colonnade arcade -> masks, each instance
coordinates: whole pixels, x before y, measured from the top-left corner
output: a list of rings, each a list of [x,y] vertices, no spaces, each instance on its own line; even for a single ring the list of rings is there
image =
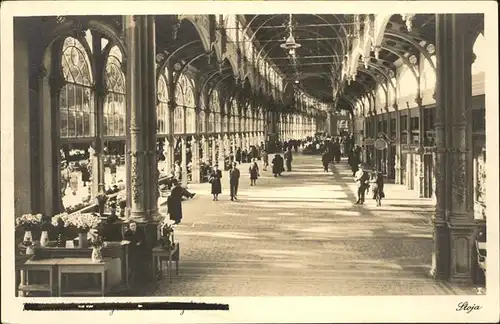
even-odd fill
[[[35,159],[31,166],[30,178],[20,190],[31,204],[19,204],[20,213],[35,210],[51,215],[64,210],[75,211],[88,205],[100,190],[126,190],[129,215],[141,219],[152,219],[157,214],[158,180],[175,170],[174,164],[180,164],[182,184],[202,182],[207,167],[217,164],[223,168],[226,157],[238,148],[249,150],[251,146],[261,146],[271,133],[298,139],[314,134],[318,102],[309,99],[292,112],[286,112],[280,92],[283,86],[279,76],[264,58],[256,58],[255,68],[246,57],[243,65],[241,55],[235,60],[230,49],[225,49],[219,40],[206,45],[211,36],[204,33],[203,24],[215,17],[145,16],[125,16],[118,19],[50,17],[23,26],[18,33],[25,33],[15,50],[29,61],[30,96],[25,99],[16,98],[16,106],[26,104],[29,115],[32,136],[26,158]],[[75,169],[87,169],[90,173],[76,191],[69,189],[64,177]],[[251,69],[256,71],[252,74],[245,72]],[[220,37],[218,28],[215,36]]]
[[[475,263],[474,258],[476,237],[486,227],[485,180],[486,143],[485,138],[485,53],[484,16],[479,14],[407,15],[394,14],[385,16],[355,15],[352,50],[345,58],[343,73],[346,83],[339,96],[339,105],[353,114],[355,143],[362,147],[363,161],[386,175],[387,179],[415,191],[417,197],[436,199],[436,210],[432,219],[435,229],[433,271],[437,277],[458,280],[470,280],[474,275]]]
[[[302,41],[315,41],[317,52],[303,56],[300,64],[285,63],[277,68],[282,59],[279,45],[267,53],[254,46],[257,41],[272,42],[269,35],[284,25],[279,14],[272,18],[243,15],[163,16],[51,17],[18,19],[14,46],[16,143],[29,143],[27,149],[15,150],[15,160],[31,161],[29,170],[16,168],[16,214],[36,212],[51,216],[69,206],[72,212],[86,206],[100,190],[115,186],[126,193],[128,217],[149,221],[158,215],[158,181],[180,163],[182,184],[202,181],[204,166],[216,164],[224,165],[225,158],[238,147],[249,148],[271,139],[303,138],[319,131],[331,132],[334,122],[352,115],[349,125],[357,143],[363,148],[363,160],[386,174],[387,178],[417,191],[420,197],[435,197],[436,209],[432,218],[434,233],[433,274],[446,279],[471,280],[474,271],[473,256],[478,214],[484,216],[484,162],[485,158],[484,95],[484,72],[472,74],[475,55],[474,44],[483,31],[484,15],[460,14],[399,15],[332,15],[330,23],[317,14],[291,21],[307,24],[307,18],[326,31],[313,37],[307,28],[295,28],[295,33],[303,32]],[[67,189],[62,180],[67,165],[91,171],[84,190]],[[302,91],[302,82],[319,98],[328,99],[320,101]],[[248,26],[261,30],[255,38],[243,24],[246,18]],[[325,49],[318,45],[334,38],[340,41]],[[324,72],[322,66],[332,67],[325,80],[317,76]],[[378,138],[383,138],[386,146],[376,147]],[[330,108],[347,113],[334,115]],[[314,74],[316,79],[301,82]],[[292,62],[298,60],[293,51]],[[304,70],[297,75],[298,66]]]

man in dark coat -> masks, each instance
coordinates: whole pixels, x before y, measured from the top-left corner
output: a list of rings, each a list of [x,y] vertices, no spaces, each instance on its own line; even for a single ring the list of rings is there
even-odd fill
[[[279,154],[275,154],[275,156],[272,161],[272,172],[274,175],[274,177],[276,177],[281,174],[281,161],[280,156]]]
[[[235,158],[236,162],[239,164],[241,164],[242,157],[242,153],[240,148],[238,147],[236,151]]]
[[[335,141],[332,145],[332,150],[335,161],[335,162],[339,163],[341,159],[341,149],[340,145],[339,140],[337,137]]]
[[[291,147],[290,145],[284,155],[285,160],[286,164],[287,172],[293,171],[292,170],[292,161],[293,159],[292,154]]]
[[[167,200],[168,212],[171,220],[175,221],[175,224],[179,224],[182,219],[182,197],[191,198],[195,195],[190,193],[184,188],[183,188],[177,180],[174,180],[174,186],[171,191],[170,195]]]
[[[329,164],[332,160],[332,155],[330,151],[327,151],[322,154],[322,164],[324,168],[324,171],[326,172],[330,171],[328,169]]]
[[[229,171],[230,187],[230,191],[231,201],[237,200],[237,193],[239,184],[240,172],[238,168],[237,167],[237,163],[234,163],[232,168]]]

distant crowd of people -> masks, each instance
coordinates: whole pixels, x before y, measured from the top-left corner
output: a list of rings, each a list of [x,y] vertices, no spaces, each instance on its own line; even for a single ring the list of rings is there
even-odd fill
[[[248,171],[250,182],[250,186],[256,186],[258,178],[260,177],[260,170],[267,171],[269,166],[269,152],[265,145],[262,141],[259,147],[254,146],[250,152],[250,159],[246,159],[250,164]],[[285,170],[286,165],[286,172],[291,172],[293,157],[292,149],[298,150],[299,141],[295,140],[291,140],[282,142],[278,147],[284,148],[284,152],[283,156],[279,153],[275,153],[271,163],[271,171],[274,177],[280,177]],[[229,168],[229,177],[230,197],[231,201],[238,200],[238,190],[241,173],[238,166],[246,161],[239,157],[245,157],[245,152],[238,148]],[[209,182],[211,185],[211,192],[214,201],[218,201],[220,193],[222,195],[222,172],[216,164],[209,176]],[[259,168],[258,160],[262,161]],[[256,156],[260,151],[260,156]]]
[[[349,135],[342,137],[331,138],[328,134],[318,134],[314,137],[309,139],[306,145],[310,153],[320,153],[322,156],[321,160],[324,171],[329,172],[329,166],[336,163],[341,163],[341,156],[347,157],[347,162],[351,169],[353,176],[358,188],[357,193],[357,199],[356,204],[364,204],[366,192],[372,191],[373,198],[376,202],[377,206],[381,206],[381,200],[385,197],[384,188],[384,178],[382,173],[370,167],[366,167],[362,160],[362,148],[358,145],[354,144],[353,136]]]

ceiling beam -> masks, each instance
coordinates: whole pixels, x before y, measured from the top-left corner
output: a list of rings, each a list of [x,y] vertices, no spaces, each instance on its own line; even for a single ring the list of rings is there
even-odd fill
[[[287,63],[289,64],[283,63],[284,64],[276,63],[277,66],[303,66],[320,65],[334,65],[334,63],[332,62],[315,62],[313,63],[299,63],[295,64]]]
[[[340,55],[313,55],[309,56],[305,55],[307,56],[298,56],[297,59],[311,59],[328,58],[339,57],[343,57]],[[289,57],[268,57],[269,59],[274,60],[287,60],[291,58]]]
[[[354,25],[354,23],[340,23],[334,24],[336,23],[328,24],[307,24],[293,23],[294,27],[300,26],[301,27],[326,27],[339,26],[343,26]],[[281,25],[276,25],[262,26],[258,28],[260,29],[269,29],[284,28],[288,28],[288,24],[283,24]],[[237,28],[232,28],[235,29]]]
[[[317,41],[336,40],[343,39],[345,38],[339,37],[328,37],[308,38],[303,38],[295,37],[295,38],[297,42],[310,41]],[[271,43],[276,42],[283,42],[287,39],[284,36],[283,39],[267,40],[261,41],[263,40],[259,40],[259,44]],[[251,43],[255,41],[245,41],[241,40],[239,41],[227,41],[227,43]]]

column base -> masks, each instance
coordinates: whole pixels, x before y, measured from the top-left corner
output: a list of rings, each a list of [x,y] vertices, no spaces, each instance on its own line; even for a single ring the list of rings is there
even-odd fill
[[[134,221],[138,223],[146,223],[147,221],[147,216],[146,212],[129,212],[128,221]]]
[[[459,283],[473,283],[474,279],[476,266],[474,256],[475,224],[473,223],[452,224],[448,223],[443,223],[439,224],[435,224],[434,231],[434,247],[432,265],[430,275],[436,279]]]
[[[448,224],[450,235],[449,233],[451,256],[450,281],[461,283],[472,283],[474,278],[476,263],[474,259],[474,251],[475,241],[476,225],[473,221],[472,223]]]

